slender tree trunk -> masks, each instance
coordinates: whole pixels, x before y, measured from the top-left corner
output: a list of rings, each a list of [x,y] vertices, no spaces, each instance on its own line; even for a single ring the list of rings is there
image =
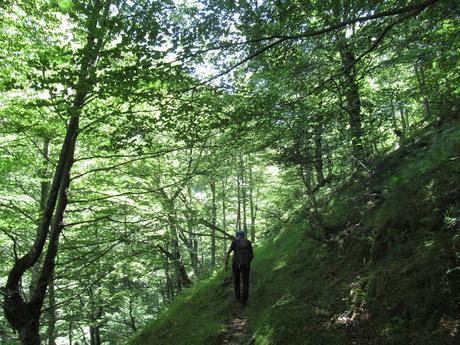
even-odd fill
[[[246,233],[247,231],[247,203],[246,178],[245,165],[244,158],[242,154],[240,154],[240,161],[241,181],[242,201],[242,223],[243,229]]]
[[[137,330],[136,321],[134,315],[134,311],[133,302],[131,298],[129,298],[129,320],[130,320],[129,324],[133,332],[136,332]]]
[[[323,153],[322,138],[323,126],[321,121],[319,121],[318,125],[315,126],[314,131],[315,153],[314,165],[315,167],[318,186],[323,184],[325,179],[323,169]]]
[[[331,152],[328,150],[327,149],[326,158],[326,168],[328,176],[332,176],[333,174],[333,170],[334,166],[333,165],[333,161],[331,156]]]
[[[68,335],[69,345],[72,345],[73,343],[73,324],[72,320],[69,321],[68,330]]]
[[[422,96],[422,100],[424,109],[425,118],[426,120],[430,120],[432,118],[432,114],[428,99],[428,94],[426,88],[425,75],[424,70],[422,65],[419,66],[417,63],[414,65],[414,69],[419,88],[419,90]]]
[[[198,276],[199,272],[199,265],[198,246],[198,241],[196,237],[195,235],[195,237],[192,244],[193,248],[194,261],[193,266],[194,271],[196,276]]]
[[[395,105],[393,99],[390,99],[390,108],[392,116],[393,124],[394,131],[398,138],[399,144],[399,146],[402,146],[404,142],[405,138],[406,124],[403,113],[403,110],[402,105],[400,109],[401,113],[401,128],[398,124],[397,115]]]
[[[349,117],[349,123],[352,146],[353,166],[356,168],[360,167],[366,160],[365,147],[363,141],[363,133],[361,121],[361,106],[359,88],[357,77],[357,73],[355,65],[351,66],[355,62],[355,58],[351,48],[347,41],[346,37],[342,37],[338,39],[339,51],[341,58],[344,71],[344,86],[347,105],[347,110]]]
[[[249,163],[249,190],[250,222],[250,234],[251,242],[255,244],[255,235],[256,229],[255,224],[256,216],[256,212],[254,200],[254,183],[252,167],[251,163]]]
[[[49,158],[50,142],[50,138],[44,138],[43,143],[43,168],[40,174],[41,182],[41,186],[40,209],[40,214],[42,214],[45,209],[48,195],[50,187],[49,175],[48,170],[49,172]]]
[[[93,345],[101,345],[100,329],[99,325],[95,324],[90,326],[90,344]]]
[[[312,181],[311,170],[307,167],[309,166],[302,165],[301,164],[299,168],[300,171],[300,175],[305,186],[308,194],[311,194],[312,188],[313,190]]]
[[[48,345],[56,345],[56,333],[55,329],[56,323],[56,309],[55,286],[53,277],[51,277],[51,280],[48,287],[48,298],[49,302],[48,317],[48,329],[47,331]]]
[[[191,282],[189,278],[186,270],[182,260],[179,243],[179,237],[177,225],[177,214],[175,206],[174,198],[170,198],[163,188],[159,188],[159,194],[161,198],[162,204],[167,213],[168,225],[169,230],[168,237],[169,244],[170,250],[166,251],[163,247],[162,252],[171,259],[173,265],[175,270],[175,276],[178,287],[178,291],[185,287],[189,286]]]
[[[222,227],[223,231],[226,231],[226,185],[227,177],[225,177],[222,181]],[[224,237],[224,258],[226,254],[227,252],[227,239],[228,238]]]
[[[402,135],[402,139],[406,137],[407,130],[408,126],[407,114],[405,110],[403,105],[401,105],[399,111],[400,109],[401,125]]]
[[[99,323],[102,316],[103,312],[102,308],[96,300],[96,297],[93,292],[92,288],[88,288],[89,295],[91,308],[90,313],[90,345],[101,345],[100,329],[100,325]]]
[[[157,291],[155,294],[155,302],[156,310],[156,314],[159,315],[161,310],[159,294]]]
[[[82,329],[84,328],[80,326],[79,328],[82,335],[80,339],[82,339],[82,340],[85,345],[89,345],[86,338],[86,333],[84,329]]]
[[[41,189],[39,209],[39,215],[42,215],[45,210],[47,200],[50,187],[49,174],[49,158],[50,140],[47,138],[43,138],[42,156],[43,155],[42,169],[39,174],[41,181]],[[37,283],[39,277],[40,269],[42,262],[41,255],[31,270],[31,282],[29,290],[30,294],[31,294],[35,287]],[[38,232],[35,236],[39,236]]]
[[[166,257],[164,262],[165,268],[165,286],[166,298],[169,304],[173,301],[174,297],[174,288],[172,282],[171,276],[170,269],[169,257]]]
[[[217,218],[216,194],[216,185],[214,176],[211,176],[210,185],[212,198],[211,207],[211,224],[215,226],[216,226]],[[216,234],[215,227],[211,227],[211,266],[214,267],[216,263]]]
[[[396,113],[394,102],[392,98],[390,98],[390,110],[392,117],[393,125],[393,129],[395,132],[399,131],[399,127],[397,122]]]
[[[176,279],[178,286],[179,291],[186,287],[190,285],[190,280],[188,276],[184,265],[183,264],[181,256],[178,238],[175,209],[174,213],[168,215],[168,219],[170,232],[170,241],[172,257],[173,264],[175,269]]]
[[[133,299],[131,295],[131,293],[133,290],[131,280],[128,280],[128,291],[130,292],[130,296],[128,298],[128,302],[129,326],[133,332],[136,332],[137,330],[136,319],[135,320],[134,309],[134,304]]]
[[[241,182],[240,169],[237,169],[237,213],[236,230],[238,231],[242,229],[241,224]]]
[[[196,237],[197,236],[193,234],[193,227],[192,218],[191,216],[187,216],[187,226],[189,239],[188,237],[189,245],[188,244],[189,252],[189,253],[191,261],[191,265],[194,272],[195,276],[198,276],[198,242]],[[188,201],[191,206],[192,202],[192,191],[191,184],[189,183],[187,188],[187,192],[189,201]]]

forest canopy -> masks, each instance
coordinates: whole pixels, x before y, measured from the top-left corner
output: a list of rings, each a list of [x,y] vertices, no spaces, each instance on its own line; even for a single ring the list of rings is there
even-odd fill
[[[184,289],[222,268],[224,255],[236,230],[244,230],[256,247],[275,234],[273,229],[306,202],[317,239],[328,235],[318,200],[339,182],[349,182],[374,172],[373,161],[404,145],[421,127],[437,126],[458,116],[460,101],[460,45],[459,4],[453,0],[404,1],[342,0],[313,1],[133,0],[7,0],[0,3],[0,284],[4,312],[0,318],[0,344],[41,344],[122,344],[148,321],[157,318]]]

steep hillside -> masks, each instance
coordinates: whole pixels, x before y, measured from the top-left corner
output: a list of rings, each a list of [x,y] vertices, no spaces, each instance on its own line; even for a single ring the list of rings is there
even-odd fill
[[[460,340],[460,212],[460,123],[451,123],[437,130],[429,129],[423,131],[413,140],[375,163],[368,176],[353,180],[341,181],[322,198],[322,212],[326,233],[317,237],[318,229],[312,229],[309,220],[309,207],[303,207],[285,223],[280,223],[276,229],[272,229],[273,237],[257,248],[252,271],[249,305],[244,310],[233,301],[231,274],[222,271],[183,294],[160,319],[151,323],[131,340],[130,345],[177,344],[262,344],[458,344]]]

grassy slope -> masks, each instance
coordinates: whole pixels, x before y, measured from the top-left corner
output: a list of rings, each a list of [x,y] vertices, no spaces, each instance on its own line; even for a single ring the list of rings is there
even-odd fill
[[[373,176],[343,186],[335,191],[324,212],[326,223],[333,232],[324,242],[312,239],[306,208],[298,212],[285,225],[280,223],[277,236],[257,250],[252,270],[250,301],[244,312],[250,324],[248,338],[255,334],[257,344],[458,344],[460,339],[455,327],[459,328],[460,254],[460,123],[447,125],[437,132],[424,131],[414,140],[376,164]],[[198,284],[180,297],[163,317],[147,326],[131,341],[129,345],[170,344],[221,344],[227,326],[235,311],[229,273],[220,272],[213,277]]]

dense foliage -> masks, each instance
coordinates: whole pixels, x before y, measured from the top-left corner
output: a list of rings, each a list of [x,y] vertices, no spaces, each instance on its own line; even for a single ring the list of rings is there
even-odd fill
[[[181,291],[218,270],[234,231],[243,228],[256,246],[273,236],[277,226],[295,210],[305,208],[309,234],[319,241],[333,237],[356,219],[342,221],[340,210],[324,206],[338,187],[374,176],[380,167],[374,163],[398,148],[404,149],[423,129],[445,127],[458,116],[460,103],[459,4],[452,0],[399,1],[275,1],[21,0],[0,3],[0,250],[0,282],[4,313],[0,318],[0,344],[120,344],[167,308]],[[457,225],[458,210],[453,206],[432,217],[446,217]],[[381,231],[372,235],[385,237],[388,247],[396,237]],[[455,254],[449,270],[459,270]],[[405,233],[400,225],[389,224],[393,231]],[[395,180],[396,190],[410,187]],[[376,258],[385,254],[385,247],[375,251]],[[336,212],[336,222],[331,222],[330,209]],[[379,297],[379,286],[373,286],[374,295]]]

